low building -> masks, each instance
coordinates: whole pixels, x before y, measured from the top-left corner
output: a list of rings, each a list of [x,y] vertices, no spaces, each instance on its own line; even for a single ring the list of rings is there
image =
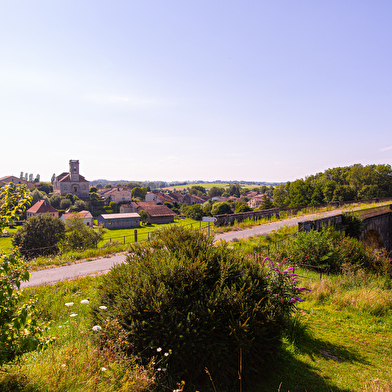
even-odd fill
[[[99,193],[100,197],[105,199],[108,203],[112,201],[114,201],[116,204],[122,202],[127,202],[132,200],[132,192],[131,188],[127,187],[110,187],[112,188],[108,188],[101,190],[99,190]]]
[[[135,202],[131,204],[139,211],[143,210],[149,215],[148,223],[153,224],[161,224],[170,223],[174,222],[174,218],[177,214],[165,205],[159,205],[152,202]]]
[[[99,224],[105,228],[111,229],[120,228],[125,228],[140,227],[140,215],[137,213],[117,213],[113,214],[104,214],[100,215],[97,219]]]
[[[65,224],[66,219],[72,218],[74,217],[78,217],[83,220],[84,224],[87,226],[93,227],[93,217],[91,213],[88,211],[84,210],[79,212],[74,212],[66,213],[61,216],[61,218],[64,222]]]
[[[59,212],[49,203],[44,200],[40,200],[27,210],[26,213],[27,219],[42,214],[48,214],[54,217],[59,217]]]

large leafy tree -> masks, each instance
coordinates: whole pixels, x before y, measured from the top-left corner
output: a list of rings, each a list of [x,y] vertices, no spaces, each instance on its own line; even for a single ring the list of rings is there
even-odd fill
[[[102,240],[103,230],[102,228],[94,229],[90,226],[86,226],[82,218],[78,213],[74,213],[72,217],[66,219],[65,230],[66,230],[64,238],[62,242],[61,247],[66,250],[71,249],[85,249],[93,247],[97,245],[98,241]]]
[[[6,254],[0,251],[0,367],[6,363],[23,354],[37,348],[41,342],[43,329],[37,321],[37,315],[34,307],[35,303],[34,299],[21,304],[20,299],[21,293],[19,289],[22,282],[28,281],[30,275],[27,269],[27,265],[21,256],[16,251]],[[13,223],[24,211],[31,204],[31,196],[27,188],[24,186],[15,185],[10,183],[0,188],[0,229],[3,229],[6,224]]]
[[[25,223],[15,234],[12,240],[13,245],[20,248],[22,254],[29,258],[39,255],[41,255],[57,253],[59,249],[57,244],[64,238],[65,232],[65,226],[61,219],[52,216],[48,214],[42,214],[28,219]]]

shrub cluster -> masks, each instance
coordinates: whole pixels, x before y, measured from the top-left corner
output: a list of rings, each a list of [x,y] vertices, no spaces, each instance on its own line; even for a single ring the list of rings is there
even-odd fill
[[[256,263],[223,245],[213,247],[211,238],[200,232],[182,227],[172,227],[157,232],[150,242],[133,246],[125,264],[115,266],[104,278],[100,290],[99,303],[107,306],[107,313],[97,308],[93,313],[93,323],[102,325],[115,319],[127,334],[128,344],[127,353],[136,355],[144,364],[154,360],[161,348],[170,355],[165,366],[167,380],[177,381],[182,380],[199,387],[208,382],[205,367],[209,371],[215,383],[226,390],[235,386],[238,375],[240,352],[245,376],[262,373],[279,344],[282,331],[294,308],[298,293],[301,289],[297,288],[290,268],[283,271],[285,262],[277,264],[271,260],[261,263]]]
[[[345,236],[331,229],[327,229],[319,231],[298,232],[293,241],[287,243],[278,253],[280,257],[291,256],[296,262],[315,266],[329,266],[332,272],[342,272],[348,266],[354,269],[362,269],[369,271],[380,273],[388,273],[392,272],[391,262],[386,253],[366,246],[362,242],[355,238]]]

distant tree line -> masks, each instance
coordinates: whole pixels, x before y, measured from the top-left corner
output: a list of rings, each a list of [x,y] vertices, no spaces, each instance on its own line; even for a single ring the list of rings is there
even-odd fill
[[[364,166],[360,164],[353,164],[355,165],[329,169],[311,176],[274,187],[273,196],[274,206],[279,208],[315,205],[337,201],[364,200],[379,197],[388,197],[392,196],[392,170],[391,165],[384,164]]]

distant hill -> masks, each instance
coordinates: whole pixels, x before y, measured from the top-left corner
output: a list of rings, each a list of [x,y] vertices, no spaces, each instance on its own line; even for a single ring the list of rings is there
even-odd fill
[[[214,186],[221,187],[227,187],[233,184],[237,184],[248,187],[255,186],[260,186],[264,185],[269,186],[275,186],[280,185],[285,183],[281,182],[263,182],[239,181],[235,180],[227,181],[217,180],[209,182],[201,180],[193,181],[175,181],[171,182],[161,181],[146,181],[124,180],[113,180],[99,179],[97,180],[90,181],[90,185],[93,186],[102,185],[100,186],[104,187],[109,184],[113,186],[120,185],[125,185],[129,183],[137,183],[141,186],[150,187],[150,189],[162,189],[162,188],[170,190],[174,189],[182,189],[191,187],[193,185],[200,185],[208,189]]]

